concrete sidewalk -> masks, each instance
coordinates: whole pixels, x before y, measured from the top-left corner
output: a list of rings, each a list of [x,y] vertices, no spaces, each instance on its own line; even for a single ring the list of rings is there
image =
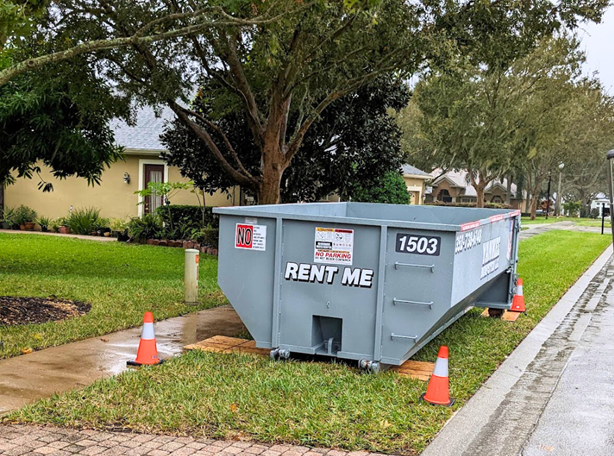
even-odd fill
[[[610,246],[563,297],[462,409],[457,412],[422,454],[424,456],[481,455],[614,455],[614,442],[611,437],[614,420],[614,352],[611,341],[614,336],[614,293],[611,280],[614,275],[611,251]]]
[[[55,393],[83,387],[92,383],[97,379],[119,373],[127,368],[126,362],[135,358],[141,332],[140,327],[111,334],[71,343],[0,361],[0,414],[40,399],[50,397]],[[235,336],[245,328],[235,311],[228,305],[154,323],[160,357],[167,358],[181,353],[184,345],[192,343],[217,335]]]

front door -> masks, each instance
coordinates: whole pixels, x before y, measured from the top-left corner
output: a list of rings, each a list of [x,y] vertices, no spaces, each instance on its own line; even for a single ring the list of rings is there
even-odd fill
[[[164,182],[164,165],[156,165],[146,164],[144,167],[144,188],[148,188],[149,182]],[[153,194],[145,198],[144,205],[144,214],[154,213],[157,208],[163,205],[162,197],[155,194]]]

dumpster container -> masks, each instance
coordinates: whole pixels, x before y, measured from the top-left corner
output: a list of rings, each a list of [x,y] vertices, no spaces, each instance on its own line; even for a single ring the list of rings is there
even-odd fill
[[[520,211],[464,208],[358,203],[349,202],[215,208],[214,213],[220,214],[219,259],[218,283],[260,348],[270,348],[272,356],[288,357],[291,352],[329,356],[359,361],[362,367],[377,370],[386,365],[400,365],[472,306],[509,310],[515,287],[518,235],[520,228]]]

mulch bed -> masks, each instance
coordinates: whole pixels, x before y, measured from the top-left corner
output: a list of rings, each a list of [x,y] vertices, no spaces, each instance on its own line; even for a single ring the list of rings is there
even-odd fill
[[[51,321],[56,321],[84,315],[91,310],[91,305],[83,302],[66,300],[61,300],[50,298],[24,297],[0,296],[0,325],[18,325],[40,323]]]

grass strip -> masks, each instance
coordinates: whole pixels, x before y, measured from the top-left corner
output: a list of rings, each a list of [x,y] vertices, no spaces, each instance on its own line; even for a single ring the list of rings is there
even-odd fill
[[[115,242],[101,242],[51,236],[0,234],[0,295],[47,297],[84,301],[92,304],[92,310],[85,316],[58,322],[16,326],[0,326],[0,359],[18,355],[29,349],[37,350],[140,325],[145,311],[152,310],[157,321],[225,303],[225,298],[217,286],[217,258],[202,254],[200,265],[200,304],[187,306],[183,301],[184,250],[143,245],[131,245]]]
[[[438,347],[446,343],[450,348],[450,368],[451,394],[458,400],[453,408],[435,407],[418,401],[420,394],[425,391],[426,383],[401,377],[393,373],[369,375],[338,363],[290,362],[272,362],[265,358],[243,355],[191,352],[161,365],[99,381],[87,388],[55,396],[26,407],[5,417],[4,422],[35,423],[94,428],[122,428],[135,431],[224,438],[246,438],[267,442],[283,442],[314,446],[408,454],[417,454],[429,443],[457,408],[462,406],[605,248],[609,242],[609,237],[591,233],[552,231],[521,242],[519,272],[523,279],[528,313],[513,324],[499,320],[479,317],[481,309],[472,310],[419,352],[415,359],[432,361],[436,358]]]

